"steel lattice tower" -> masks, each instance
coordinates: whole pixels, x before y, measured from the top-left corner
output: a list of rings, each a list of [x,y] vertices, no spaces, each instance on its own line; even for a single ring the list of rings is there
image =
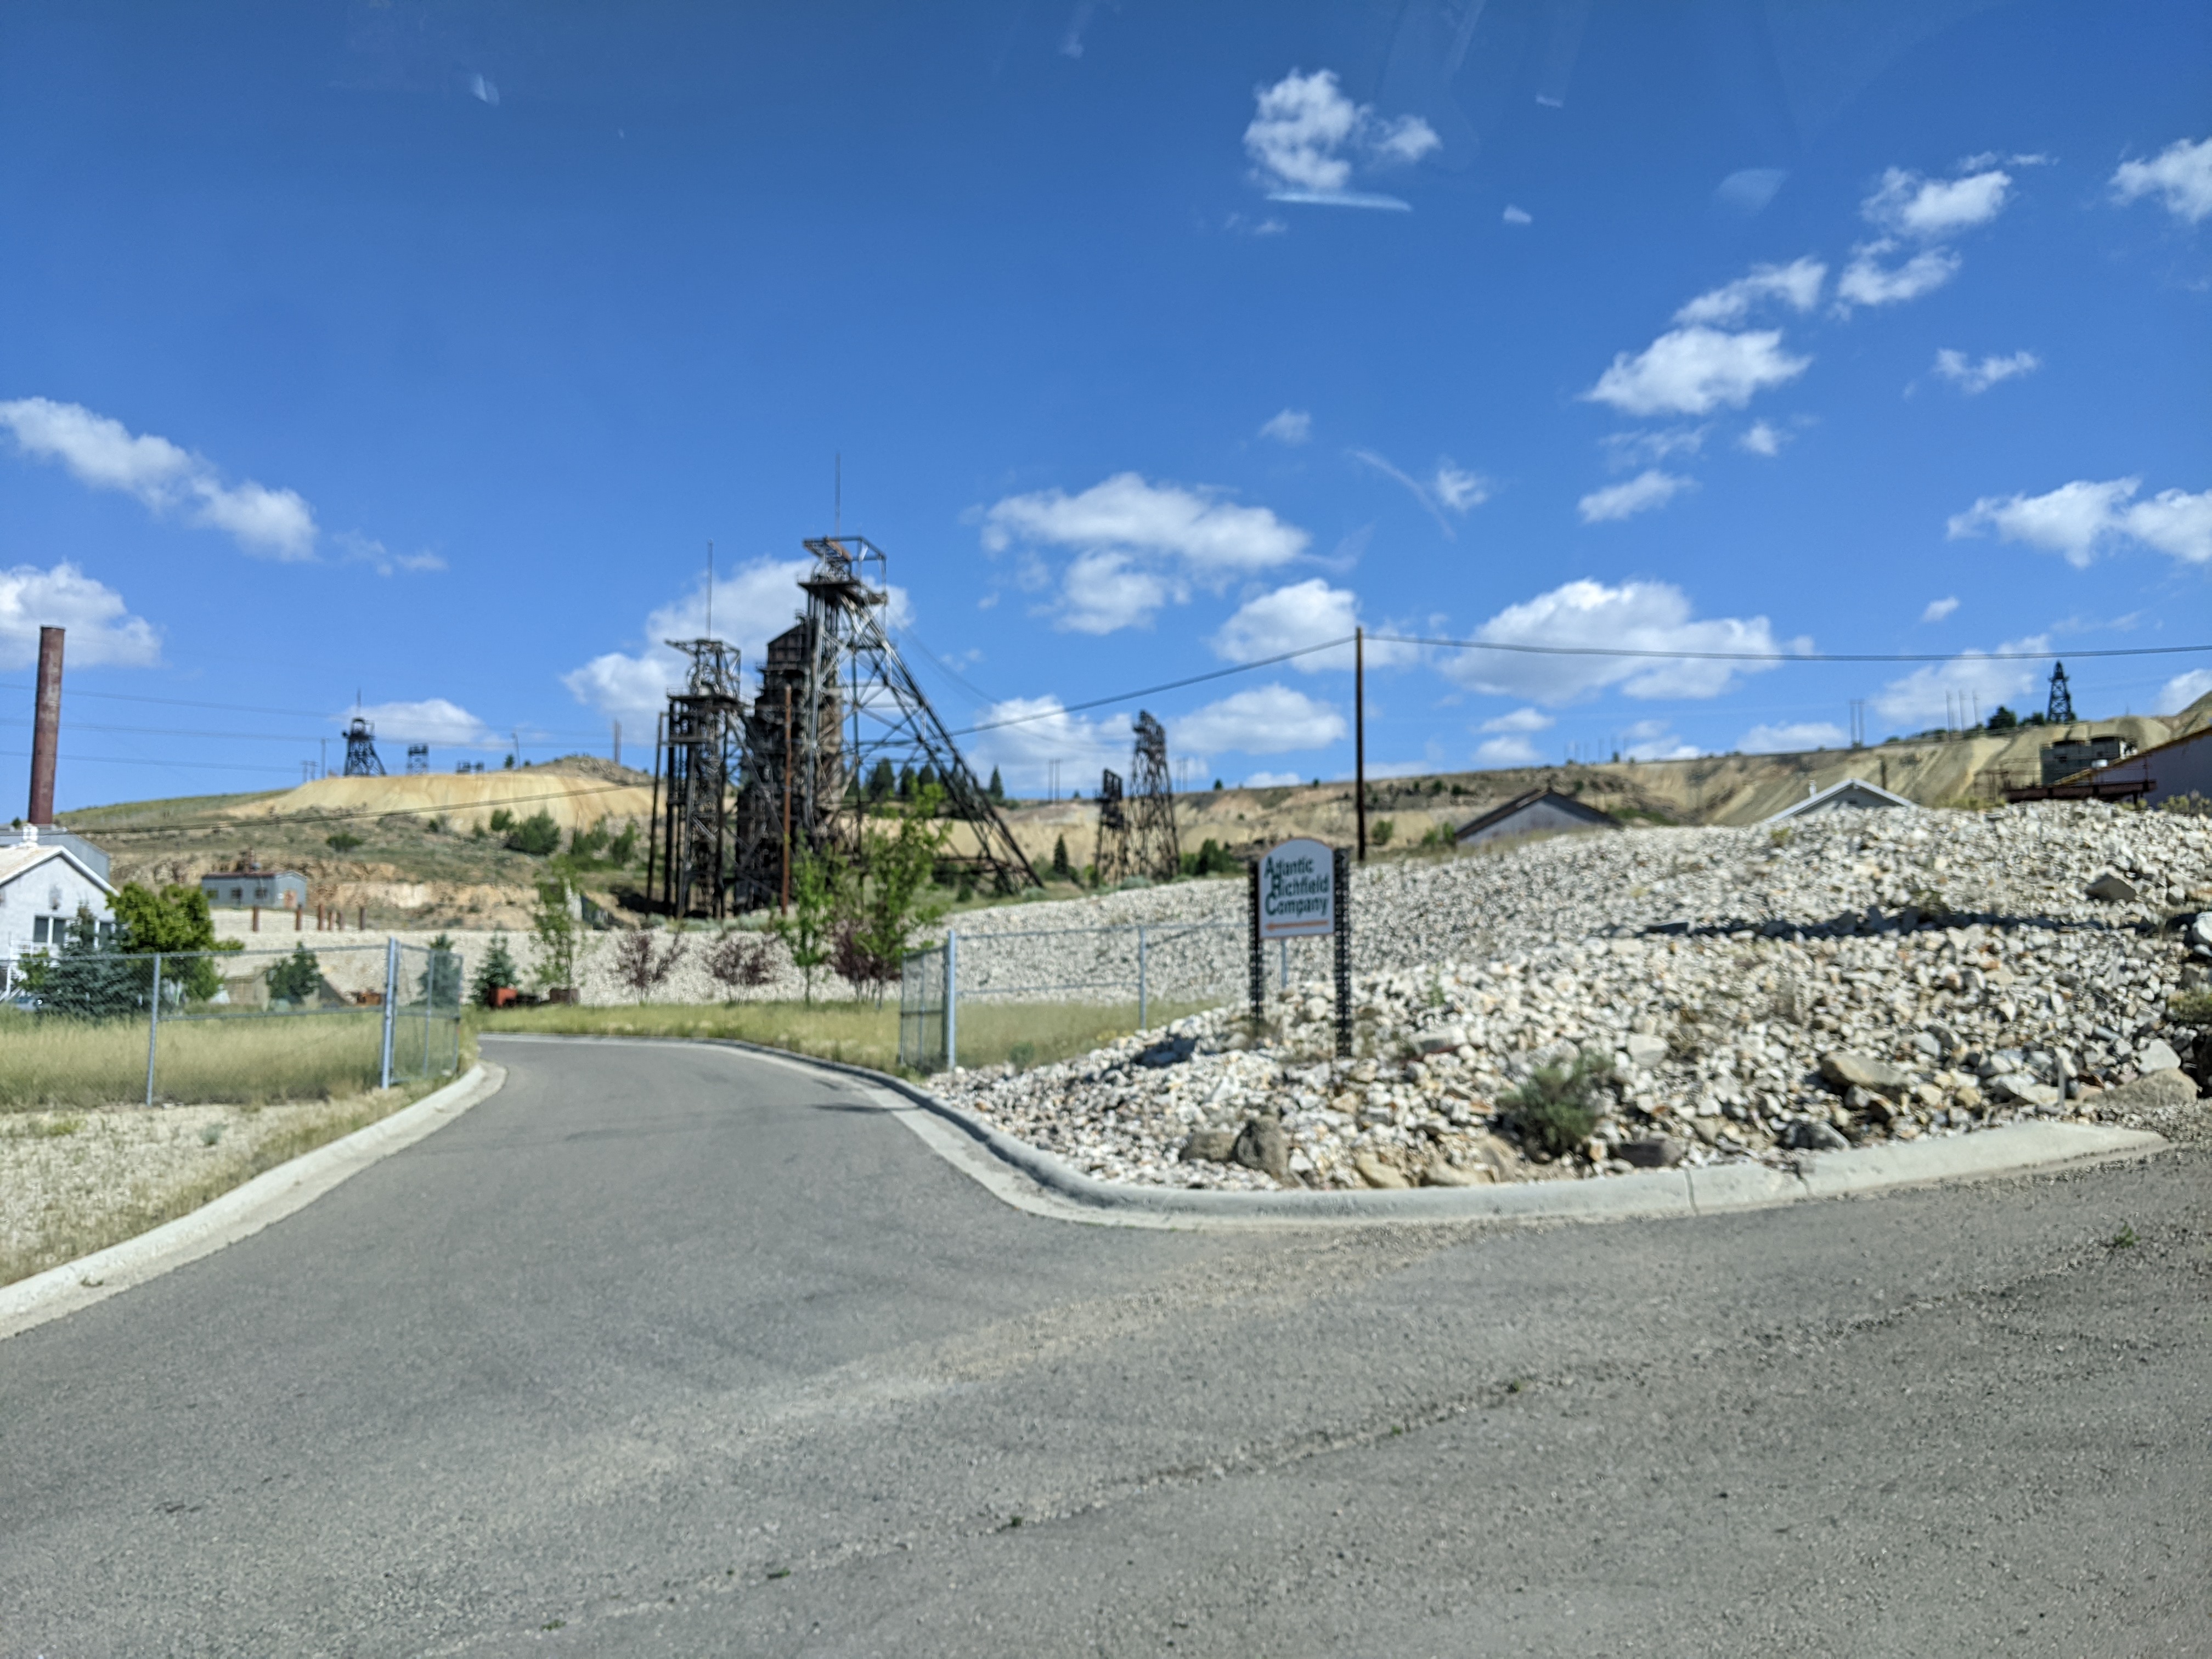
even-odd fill
[[[1130,863],[1129,824],[1124,808],[1123,780],[1109,768],[1103,771],[1098,797],[1098,823],[1093,863],[1093,882],[1100,888],[1113,886],[1134,872]]]
[[[1134,872],[1158,882],[1173,880],[1182,871],[1164,728],[1150,713],[1140,710],[1135,726],[1131,787],[1126,810],[1130,822],[1130,860]]]
[[[724,916],[730,908],[738,862],[732,839],[732,788],[738,775],[744,711],[739,694],[739,653],[719,639],[666,642],[692,659],[684,690],[671,694],[656,736],[654,840],[648,856],[647,900],[651,907],[672,915]]]
[[[745,727],[736,890],[740,908],[778,902],[787,863],[810,849],[836,847],[857,858],[870,806],[869,781],[886,763],[895,777],[908,768],[933,777],[944,792],[943,816],[957,826],[940,864],[1000,892],[1042,884],[920,687],[890,637],[885,555],[862,537],[833,536],[804,542],[815,563],[799,585],[807,598],[799,624],[769,641],[760,690]]]
[[[2070,695],[2070,687],[2062,662],[2055,662],[2049,683],[2050,687],[2045,717],[2047,724],[2071,725],[2076,719]]]
[[[343,773],[343,776],[382,776],[387,775],[374,747],[373,725],[356,714],[344,732],[346,749]]]

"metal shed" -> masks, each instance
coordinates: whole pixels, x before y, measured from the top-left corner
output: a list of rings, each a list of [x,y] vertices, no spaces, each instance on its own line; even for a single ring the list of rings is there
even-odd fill
[[[1621,828],[1610,816],[1548,786],[1524,793],[1496,806],[1461,827],[1455,834],[1455,843],[1463,847],[1526,836]]]
[[[295,872],[251,868],[210,872],[200,877],[199,885],[211,908],[260,908],[289,909],[305,908],[308,888],[305,876]]]

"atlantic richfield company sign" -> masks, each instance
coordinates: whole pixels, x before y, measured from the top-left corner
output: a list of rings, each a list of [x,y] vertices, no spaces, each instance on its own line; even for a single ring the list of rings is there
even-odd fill
[[[1260,937],[1265,940],[1330,934],[1334,929],[1334,856],[1331,848],[1315,839],[1301,838],[1284,842],[1263,855],[1259,867]]]

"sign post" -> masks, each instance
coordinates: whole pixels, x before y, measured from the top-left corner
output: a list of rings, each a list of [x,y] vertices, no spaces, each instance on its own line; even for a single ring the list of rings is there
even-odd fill
[[[1273,848],[1253,864],[1250,882],[1250,993],[1254,1016],[1261,1016],[1264,1000],[1263,943],[1305,937],[1336,936],[1337,1050],[1340,1056],[1349,1053],[1350,1030],[1349,946],[1349,864],[1347,853],[1310,838],[1294,838]]]

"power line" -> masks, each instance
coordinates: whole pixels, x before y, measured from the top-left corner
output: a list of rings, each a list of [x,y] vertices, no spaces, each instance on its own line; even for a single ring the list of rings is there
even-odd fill
[[[1409,636],[1375,633],[1367,635],[1372,641],[1444,648],[1486,650],[1529,654],[1690,660],[1751,661],[1778,664],[1808,662],[1843,663],[1938,663],[2053,659],[2063,653],[2051,649],[2031,652],[1960,652],[1928,653],[1729,652],[1668,650],[1604,647],[1557,646]],[[2063,656],[2083,659],[2212,653],[2212,645],[2065,650]]]
[[[1151,696],[1256,670],[1352,643],[1350,635],[1221,669],[1114,695],[1068,704],[1060,704],[1036,713],[979,723],[947,734],[955,737],[988,732]]]

